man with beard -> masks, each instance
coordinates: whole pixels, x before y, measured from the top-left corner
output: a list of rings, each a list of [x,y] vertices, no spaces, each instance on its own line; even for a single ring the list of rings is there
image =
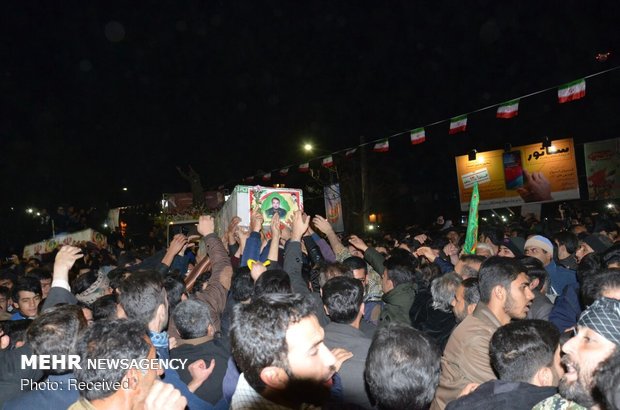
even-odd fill
[[[508,323],[513,319],[525,319],[534,296],[529,287],[530,281],[524,266],[517,260],[494,256],[482,263],[479,274],[480,300],[473,313],[465,318],[455,329],[449,339],[442,358],[440,382],[431,409],[444,409],[447,404],[456,398],[463,388],[470,383],[483,383],[497,378],[490,365],[489,352],[489,343],[493,334],[499,327]]]
[[[595,385],[594,375],[601,364],[614,353],[620,344],[620,301],[603,297],[594,302],[580,317],[575,335],[563,345],[562,350],[565,354],[562,359],[566,372],[559,382],[559,393],[537,404],[533,410],[563,410],[598,409],[602,405],[593,396],[593,389]]]
[[[480,299],[480,293],[478,285],[478,278],[468,278],[461,282],[456,290],[454,299],[453,299],[451,304],[453,313],[458,323],[462,322],[467,316],[473,313]]]
[[[255,300],[250,304],[240,304],[235,307],[231,331],[232,354],[241,372],[237,386],[231,402],[231,410],[265,408],[275,409],[294,408],[311,408],[307,404],[322,405],[329,399],[330,391],[337,368],[337,359],[324,343],[324,333],[314,313],[314,304],[309,298],[298,294],[265,294]]]

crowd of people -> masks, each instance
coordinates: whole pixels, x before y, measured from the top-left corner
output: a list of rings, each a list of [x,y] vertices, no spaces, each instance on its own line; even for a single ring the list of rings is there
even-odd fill
[[[481,225],[475,254],[464,254],[465,228],[437,222],[427,230],[417,226],[376,237],[337,234],[325,218],[295,211],[290,226],[280,223],[277,212],[267,227],[259,211],[252,214],[249,227],[240,227],[240,218],[233,218],[224,232],[217,235],[213,216],[201,216],[197,225],[198,238],[178,234],[158,253],[133,252],[119,238],[108,248],[63,246],[46,262],[38,258],[14,259],[0,271],[0,405],[5,409],[107,409],[134,408],[157,409],[375,409],[620,409],[620,223],[615,221],[546,225],[556,230],[517,226]],[[46,366],[31,357],[78,358],[79,366],[65,359]],[[122,363],[148,363],[144,366],[118,365]]]

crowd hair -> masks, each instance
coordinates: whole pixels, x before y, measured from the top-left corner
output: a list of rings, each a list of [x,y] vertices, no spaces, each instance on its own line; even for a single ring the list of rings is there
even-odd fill
[[[166,304],[166,292],[164,288],[163,283],[158,273],[154,271],[135,272],[121,282],[119,301],[129,319],[136,321],[146,327],[149,323],[154,318],[159,306]]]
[[[496,256],[492,256],[482,263],[479,273],[479,278],[480,300],[484,303],[489,303],[493,289],[497,286],[501,286],[508,291],[510,291],[510,284],[516,279],[520,273],[525,273],[526,269],[518,260]]]
[[[560,342],[560,331],[552,324],[543,320],[532,319],[515,321],[498,328],[491,338],[489,351],[490,363],[501,381],[530,383],[535,374],[543,367],[552,367],[555,354]]]
[[[359,280],[343,276],[331,278],[322,288],[322,299],[331,320],[336,323],[347,324],[351,324],[357,317],[360,311],[361,304],[363,303],[364,291],[362,284]]]
[[[19,292],[31,292],[37,295],[42,296],[42,292],[40,282],[39,280],[32,277],[20,277],[16,282],[13,287],[12,292],[12,299],[14,303],[19,303]]]
[[[92,303],[93,320],[96,321],[108,319],[116,319],[118,306],[117,308],[118,299],[116,294],[111,294],[99,297],[96,301]]]
[[[595,386],[593,390],[593,396],[597,402],[605,404],[606,409],[620,409],[620,349],[616,348],[610,357],[601,363],[595,375]]]
[[[322,288],[327,281],[335,277],[344,276],[353,277],[352,269],[346,264],[339,262],[323,263],[319,268],[319,284]]]
[[[603,253],[602,258],[603,265],[606,267],[610,267],[608,266],[615,263],[620,263],[620,243],[619,243],[612,246]]]
[[[553,241],[557,240],[560,246],[565,244],[566,250],[569,254],[574,254],[578,247],[578,239],[576,235],[572,232],[568,231],[559,232],[552,236]]]
[[[451,304],[454,299],[456,291],[461,281],[460,277],[455,273],[447,273],[433,280],[430,288],[432,296],[432,307],[437,310],[447,313],[452,313],[452,308]]]
[[[33,350],[36,355],[56,355],[63,356],[75,354],[79,333],[87,327],[87,322],[80,307],[76,305],[63,305],[50,308],[36,318],[31,324],[27,331],[26,337]],[[68,369],[51,369],[46,371],[50,374],[60,374],[68,372]]]
[[[174,310],[172,318],[182,339],[186,340],[190,339],[194,339],[206,336],[208,333],[208,326],[212,325],[212,322],[208,305],[200,300],[194,299],[188,299],[178,304]]]
[[[480,299],[480,295],[479,284],[478,278],[473,277],[464,280],[460,283],[464,286],[464,299],[467,306],[479,303]]]
[[[345,259],[344,259],[342,263],[348,267],[348,269],[352,271],[358,269],[364,269],[365,273],[367,273],[367,265],[365,260],[359,257],[355,256],[352,256]]]
[[[288,370],[286,333],[290,325],[298,322],[307,317],[314,316],[314,304],[310,298],[299,294],[264,294],[247,304],[238,304],[234,307],[230,336],[233,358],[250,386],[259,393],[263,391],[265,386],[260,377],[260,373],[264,368],[272,366],[278,367]]]
[[[397,257],[391,257],[384,262],[384,266],[387,272],[388,279],[392,281],[394,288],[402,284],[411,283],[413,282],[415,277],[412,266],[407,264],[403,262],[401,258]]]
[[[440,354],[435,344],[430,341],[423,333],[407,325],[396,323],[390,323],[389,325],[379,328],[374,337],[367,356],[364,373],[364,378],[371,402],[380,410],[419,410],[426,409],[432,400],[439,382],[440,370]]]
[[[285,271],[278,269],[272,269],[264,272],[255,282],[254,286],[252,299],[257,298],[264,294],[273,293],[280,293],[287,294],[292,292],[292,289],[289,275]]]
[[[247,300],[251,298],[254,288],[254,283],[252,278],[248,267],[241,267],[236,270],[232,278],[231,285],[231,289],[230,289],[233,300],[237,302],[242,302]]]
[[[135,360],[146,359],[152,346],[147,340],[146,327],[141,323],[125,320],[102,320],[87,328],[77,343],[77,351],[84,363],[92,359],[116,359]],[[74,370],[77,381],[81,383],[92,383],[106,380],[110,389],[84,389],[79,392],[81,397],[90,401],[101,399],[111,396],[117,391],[114,387],[122,388],[121,382],[127,371],[120,366],[116,367],[80,366],[83,368]]]
[[[534,290],[541,291],[546,284],[548,284],[549,278],[548,273],[544,267],[543,263],[539,259],[532,257],[527,256],[520,259],[521,263],[525,266],[527,275],[531,280],[536,279],[540,281]]]

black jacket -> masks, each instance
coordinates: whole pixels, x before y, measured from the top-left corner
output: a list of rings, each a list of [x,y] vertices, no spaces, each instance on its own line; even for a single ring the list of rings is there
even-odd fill
[[[446,410],[495,410],[499,409],[504,410],[515,410],[530,409],[539,402],[557,393],[556,387],[539,387],[528,383],[518,382],[509,382],[498,380],[492,380],[481,385],[471,393],[453,401],[447,405]]]
[[[180,359],[188,359],[184,369],[177,370],[180,377],[186,384],[190,382],[192,378],[187,368],[190,364],[202,358],[209,367],[211,359],[215,359],[215,367],[213,372],[205,382],[196,390],[195,394],[203,400],[215,404],[222,398],[222,384],[227,368],[227,364],[230,354],[220,339],[214,339],[203,343],[193,344],[182,344],[170,351],[171,358]]]

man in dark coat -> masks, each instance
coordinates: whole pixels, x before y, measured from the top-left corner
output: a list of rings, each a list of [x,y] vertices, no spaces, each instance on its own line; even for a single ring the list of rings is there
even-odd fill
[[[560,376],[564,373],[560,363],[559,331],[550,323],[542,320],[525,320],[512,322],[499,328],[491,338],[489,354],[492,366],[499,376],[499,380],[492,380],[480,385],[472,392],[449,403],[447,410],[464,409],[488,410],[495,409],[529,409],[540,401],[552,396],[557,392],[557,386]]]
[[[344,400],[344,404],[354,404],[363,408],[372,408],[365,390],[363,374],[369,347],[372,339],[367,338],[359,328],[364,313],[363,304],[364,289],[360,280],[352,278],[341,276],[333,278],[326,282],[322,289],[322,297],[324,305],[331,321],[324,329],[325,333],[324,343],[329,349],[342,348],[353,353],[353,357],[343,363],[339,373],[342,381]]]

